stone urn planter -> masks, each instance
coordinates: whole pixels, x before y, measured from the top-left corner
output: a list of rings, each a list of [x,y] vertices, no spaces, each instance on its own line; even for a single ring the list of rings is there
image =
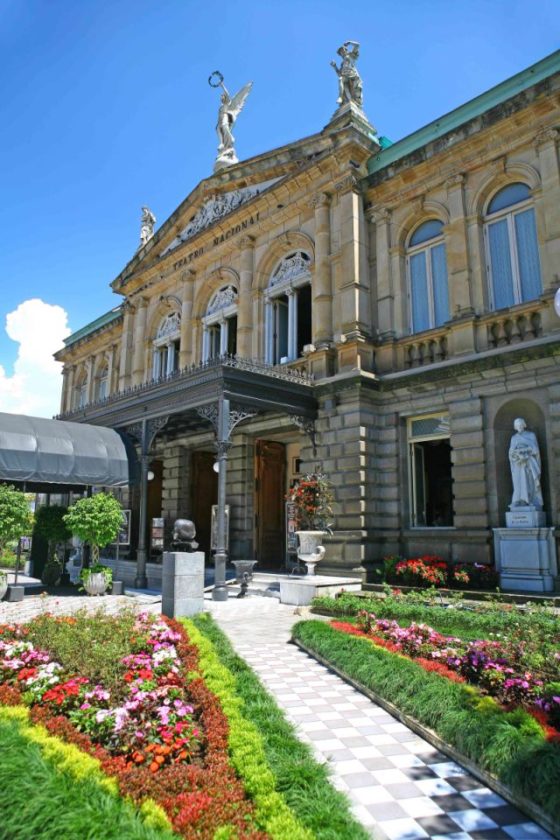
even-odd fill
[[[0,601],[4,598],[8,588],[7,576],[5,572],[0,572]]]
[[[93,572],[82,578],[82,585],[87,594],[93,596],[104,595],[110,584],[110,582],[104,572]]]
[[[324,535],[324,531],[312,531],[295,531],[298,537],[299,545],[297,554],[299,558],[306,566],[308,575],[314,575],[317,563],[321,561],[325,555],[326,550],[321,544]]]

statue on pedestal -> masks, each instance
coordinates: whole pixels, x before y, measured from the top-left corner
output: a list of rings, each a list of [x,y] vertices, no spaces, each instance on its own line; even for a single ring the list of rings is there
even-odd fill
[[[219,141],[218,152],[214,167],[215,171],[238,162],[234,147],[235,140],[232,133],[233,127],[244,106],[246,100],[251,90],[253,83],[249,82],[232,97],[223,83],[223,75],[218,71],[214,71],[208,80],[211,87],[221,87],[222,91],[216,129]]]
[[[142,247],[154,236],[154,227],[156,222],[156,218],[155,216],[148,207],[142,207],[141,227],[140,236],[140,247]]]
[[[354,41],[347,41],[337,50],[337,54],[343,59],[339,68],[334,60],[331,64],[338,76],[339,92],[337,103],[341,106],[347,103],[353,103],[361,110],[363,106],[363,99],[362,80],[356,66],[356,62],[359,56],[359,43]]]
[[[509,450],[509,457],[513,487],[513,494],[510,509],[521,507],[533,507],[537,510],[542,510],[543,500],[540,481],[541,473],[541,462],[539,448],[535,433],[527,430],[525,419],[521,418],[516,418],[513,424],[515,432],[511,439]]]

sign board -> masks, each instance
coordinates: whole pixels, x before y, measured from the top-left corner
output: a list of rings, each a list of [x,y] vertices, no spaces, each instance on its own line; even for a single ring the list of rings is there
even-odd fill
[[[287,554],[297,554],[298,542],[296,532],[297,527],[296,514],[296,505],[292,502],[286,502],[286,514],[285,518],[286,526],[286,550]]]
[[[131,514],[131,510],[122,510],[122,524],[116,539],[112,544],[125,545],[130,545]]]
[[[212,505],[211,520],[211,551],[215,552],[217,549],[217,523],[218,505]],[[230,506],[226,504],[225,509],[226,530],[225,537],[225,548],[228,553],[229,551],[229,533],[230,511]]]
[[[164,519],[159,517],[155,518],[152,518],[151,537],[151,549],[163,549],[164,545]]]

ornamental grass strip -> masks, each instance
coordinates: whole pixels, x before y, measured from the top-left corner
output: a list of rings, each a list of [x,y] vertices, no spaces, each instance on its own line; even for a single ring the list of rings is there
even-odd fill
[[[120,840],[124,837],[131,840],[168,840],[175,836],[163,811],[152,800],[146,800],[139,813],[133,805],[120,798],[117,781],[103,773],[99,761],[47,732],[44,727],[29,723],[29,710],[22,706],[0,707],[0,806],[2,813],[0,836],[16,840],[59,840],[64,837],[78,837],[82,840],[98,838]]]
[[[212,643],[203,635],[191,620],[183,619],[181,623],[187,628],[189,637],[198,649],[201,672],[210,689],[215,692],[220,701],[229,723],[229,744],[232,762],[243,779],[246,787],[255,802],[258,819],[263,827],[274,840],[313,840],[315,834],[303,826],[288,806],[285,799],[275,788],[275,778],[267,762],[262,737],[254,724],[242,715],[243,702],[236,692],[236,681],[231,673],[220,661]]]
[[[353,680],[394,704],[400,711],[433,730],[439,737],[508,787],[515,795],[534,803],[557,825],[560,812],[560,743],[546,740],[546,734],[541,725],[521,707],[507,712],[491,698],[482,695],[473,687],[452,681],[437,673],[427,672],[414,661],[372,644],[369,640],[345,634],[320,621],[308,621],[295,624],[292,636]]]
[[[309,746],[298,739],[293,725],[288,722],[272,697],[246,662],[236,654],[229,640],[209,614],[202,614],[191,619],[197,627],[212,643],[216,654],[235,679],[235,692],[243,701],[242,714],[257,726],[263,740],[263,746],[268,764],[276,780],[276,789],[281,791],[288,805],[303,825],[323,840],[365,840],[369,835],[351,815],[348,798],[333,787],[329,780],[329,770],[327,766],[316,761]]]

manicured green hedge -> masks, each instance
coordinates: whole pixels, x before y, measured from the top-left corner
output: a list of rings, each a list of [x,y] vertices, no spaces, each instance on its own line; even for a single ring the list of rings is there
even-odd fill
[[[426,672],[419,664],[374,645],[366,639],[345,634],[320,621],[299,622],[293,629],[293,637],[362,685],[390,701],[403,712],[436,732],[442,739],[503,782],[515,793],[531,800],[557,821],[560,813],[560,743],[546,740],[541,726],[522,708],[507,713],[490,698],[484,697],[467,685],[453,682],[440,675]]]
[[[0,838],[7,840],[77,840],[170,840],[177,836],[164,827],[168,823],[162,811],[151,801],[140,814],[133,806],[118,796],[116,783],[101,772],[97,761],[76,748],[48,735],[44,728],[27,724],[28,710],[22,707],[0,709]]]
[[[351,816],[347,799],[329,783],[327,767],[316,762],[309,747],[297,739],[294,729],[287,721],[271,696],[264,688],[254,673],[241,658],[237,656],[226,637],[207,614],[202,614],[186,624],[193,643],[199,644],[191,632],[191,623],[199,629],[206,639],[210,641],[223,669],[228,673],[227,688],[240,702],[238,709],[241,726],[243,720],[252,722],[260,734],[267,765],[274,779],[274,785],[299,821],[313,836],[322,840],[365,840],[369,835]]]

